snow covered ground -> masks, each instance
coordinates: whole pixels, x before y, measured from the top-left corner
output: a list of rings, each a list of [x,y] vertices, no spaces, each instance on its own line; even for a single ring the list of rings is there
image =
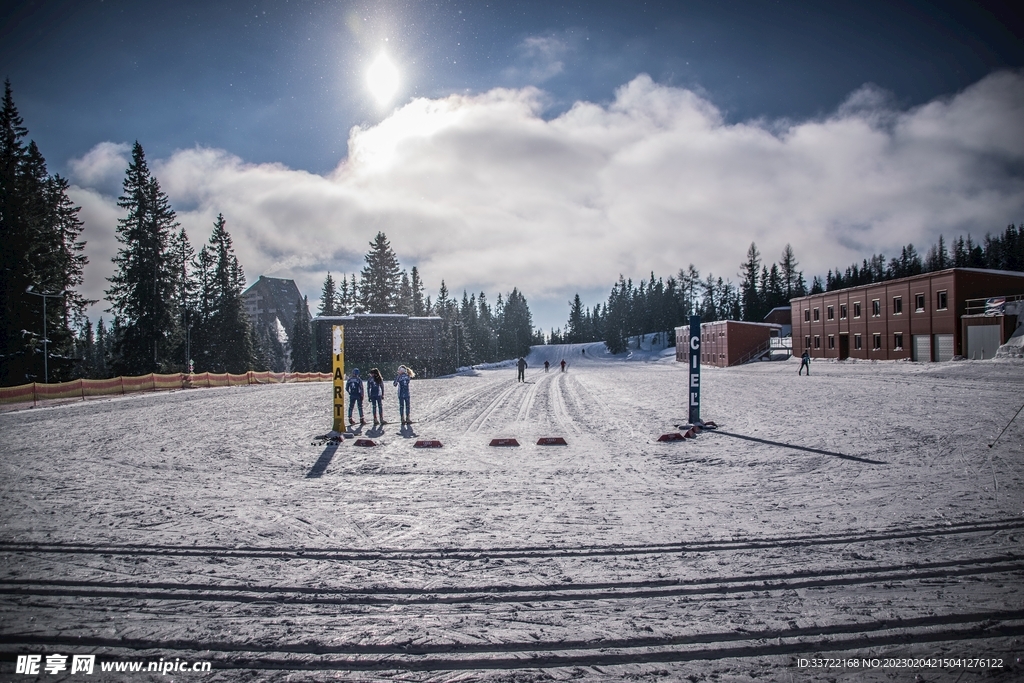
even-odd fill
[[[377,447],[312,445],[330,427],[330,385],[300,384],[207,389],[100,399],[0,414],[0,678],[15,680],[707,680],[711,681],[1022,680],[1024,670],[1024,413],[988,448],[1024,400],[1024,362],[1012,359],[931,364],[816,361],[810,377],[797,375],[798,361],[762,363],[727,369],[703,368],[702,416],[722,427],[682,443],[656,442],[685,419],[684,367],[667,349],[613,357],[596,344],[535,348],[524,385],[510,366],[412,382],[413,429],[363,430]],[[97,661],[213,661],[212,674],[14,675],[13,654],[97,654]],[[1004,668],[809,668],[801,659],[852,657],[1000,657]],[[389,418],[397,418],[396,396],[389,386],[384,402]],[[489,447],[491,438],[516,438],[520,447]],[[415,449],[415,439],[439,439],[441,449]],[[567,446],[535,445],[545,436],[564,436]]]

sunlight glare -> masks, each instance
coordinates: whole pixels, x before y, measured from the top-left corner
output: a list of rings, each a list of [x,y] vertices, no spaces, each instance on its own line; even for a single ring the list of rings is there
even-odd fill
[[[371,93],[381,106],[391,101],[398,89],[399,83],[399,75],[398,70],[385,53],[381,53],[370,66],[367,72],[367,84]]]

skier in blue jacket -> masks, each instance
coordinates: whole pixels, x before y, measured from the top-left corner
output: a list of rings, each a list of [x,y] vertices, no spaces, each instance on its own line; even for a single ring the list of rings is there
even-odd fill
[[[366,425],[366,420],[364,419],[363,406],[364,390],[359,369],[355,368],[346,383],[345,387],[349,397],[349,407],[348,416],[350,424],[354,424],[353,413],[354,408],[358,407],[358,411],[361,425]]]
[[[398,373],[393,383],[393,385],[398,387],[399,408],[401,424],[411,424],[410,409],[410,400],[409,383],[411,378],[415,376],[412,370],[403,365],[398,367]]]
[[[382,401],[384,388],[382,376],[376,367],[370,370],[366,385],[367,393],[370,403],[375,426],[379,423],[381,425],[386,424],[383,415],[383,406]]]

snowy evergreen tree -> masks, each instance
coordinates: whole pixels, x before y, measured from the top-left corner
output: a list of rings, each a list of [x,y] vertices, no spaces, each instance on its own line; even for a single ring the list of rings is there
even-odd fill
[[[179,343],[180,328],[172,258],[169,253],[170,238],[177,225],[175,214],[155,177],[150,174],[141,145],[136,141],[133,147],[132,160],[127,170],[118,206],[127,211],[127,217],[118,220],[117,239],[121,246],[113,260],[117,270],[109,280],[111,287],[106,292],[111,308],[122,327],[117,341],[117,364],[114,369],[117,375],[139,375],[151,372],[169,372],[182,367],[173,354]]]

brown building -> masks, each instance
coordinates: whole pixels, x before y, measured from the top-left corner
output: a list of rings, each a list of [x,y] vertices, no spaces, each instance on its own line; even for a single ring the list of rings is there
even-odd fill
[[[782,326],[778,324],[745,322],[729,320],[701,323],[701,364],[725,367],[744,363],[767,356],[771,353],[770,339],[779,335]],[[688,362],[689,326],[676,327],[676,360],[682,362]]]
[[[807,348],[814,358],[907,359],[922,361],[946,361],[957,355],[967,355],[962,317],[968,314],[968,301],[1000,296],[1024,294],[1024,273],[964,268],[955,268],[803,297],[791,300],[794,354]]]

